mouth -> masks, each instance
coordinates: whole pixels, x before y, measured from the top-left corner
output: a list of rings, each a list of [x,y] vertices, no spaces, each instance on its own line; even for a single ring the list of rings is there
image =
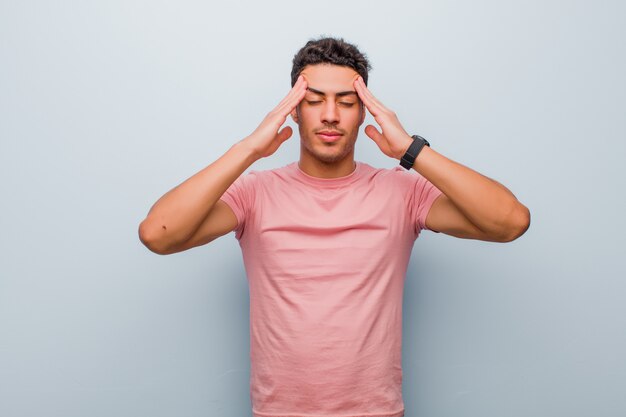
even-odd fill
[[[342,134],[338,132],[332,131],[320,131],[322,132],[317,132],[316,135],[322,139],[325,142],[329,143],[334,142],[338,140],[342,137]]]

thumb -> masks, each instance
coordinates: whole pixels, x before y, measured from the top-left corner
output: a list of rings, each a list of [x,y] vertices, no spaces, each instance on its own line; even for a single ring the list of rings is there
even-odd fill
[[[293,132],[292,128],[289,126],[287,126],[281,130],[276,136],[276,139],[281,143],[285,141],[289,138],[290,138]]]
[[[382,147],[384,142],[383,137],[383,135],[372,125],[367,125],[365,129],[365,131],[366,135],[376,142],[380,147]]]

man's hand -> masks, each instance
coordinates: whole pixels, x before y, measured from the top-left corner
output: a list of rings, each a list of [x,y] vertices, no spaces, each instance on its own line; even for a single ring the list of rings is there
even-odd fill
[[[354,82],[354,86],[360,98],[382,129],[382,133],[377,130],[373,125],[367,125],[365,129],[366,135],[376,142],[378,146],[385,155],[400,160],[407,150],[413,141],[411,137],[403,128],[395,113],[386,107],[374,97],[365,84],[360,75]]]
[[[261,123],[250,136],[246,137],[243,141],[249,145],[258,158],[268,157],[274,153],[284,141],[291,137],[292,133],[292,128],[288,126],[279,131],[280,127],[285,123],[287,117],[303,98],[306,92],[307,84],[303,76],[301,75],[285,98],[271,111],[267,115]]]

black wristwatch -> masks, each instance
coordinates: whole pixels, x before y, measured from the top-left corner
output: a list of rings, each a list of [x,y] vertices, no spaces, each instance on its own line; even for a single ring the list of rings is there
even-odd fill
[[[412,135],[413,141],[400,161],[400,165],[409,171],[413,166],[416,158],[422,149],[424,145],[431,147],[430,146],[429,142],[424,138],[418,135]]]

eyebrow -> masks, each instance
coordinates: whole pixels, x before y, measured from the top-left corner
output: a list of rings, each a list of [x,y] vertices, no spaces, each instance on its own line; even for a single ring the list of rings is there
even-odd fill
[[[349,95],[357,95],[357,92],[353,90],[348,90],[350,91],[345,91],[336,93],[336,96],[341,97]],[[306,89],[314,93],[322,96],[326,96],[326,93],[316,89],[309,87]]]

